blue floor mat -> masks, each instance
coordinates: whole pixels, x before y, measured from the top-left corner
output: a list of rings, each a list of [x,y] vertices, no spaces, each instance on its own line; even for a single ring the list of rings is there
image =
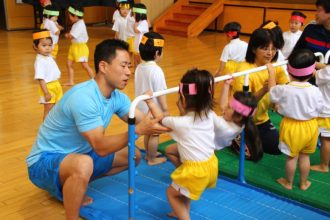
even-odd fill
[[[204,219],[306,219],[318,219],[316,220],[330,219],[329,213],[319,212],[302,207],[296,204],[250,188],[225,179],[219,178],[216,188],[207,190],[203,194],[200,200],[192,202],[191,211],[191,219],[195,220]],[[136,219],[141,220],[168,219],[173,219],[166,216],[171,210],[166,197],[166,188],[171,183],[170,174],[174,170],[174,166],[168,162],[157,166],[148,166],[145,161],[141,161],[141,164],[137,168],[138,174],[136,177]],[[95,200],[91,205],[81,208],[80,213],[81,217],[90,220],[124,220],[128,219],[128,171],[111,177],[105,177],[91,183],[87,193]]]

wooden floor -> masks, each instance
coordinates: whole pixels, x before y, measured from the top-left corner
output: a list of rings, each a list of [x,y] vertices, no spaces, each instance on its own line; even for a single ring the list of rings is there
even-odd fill
[[[37,83],[34,79],[34,67],[35,53],[32,48],[31,31],[20,31],[6,32],[0,30],[0,138],[0,219],[64,219],[64,210],[62,204],[51,198],[47,193],[40,190],[29,182],[25,160],[35,139],[39,126],[42,121],[43,106],[38,104]],[[219,64],[219,56],[226,42],[223,33],[205,32],[197,38],[189,39],[165,35],[165,49],[163,58],[160,63],[165,73],[168,88],[177,86],[180,78],[188,68],[196,67],[215,72]],[[89,46],[91,53],[89,65],[94,66],[92,57],[95,45],[104,39],[113,37],[113,33],[109,27],[88,27],[90,37]],[[69,41],[62,37],[59,43],[60,47],[57,62],[62,72],[61,82],[67,82],[66,60]],[[127,125],[114,117],[106,133],[110,134],[120,133],[127,130]],[[75,64],[75,79],[76,83],[88,80],[88,76],[79,64]],[[170,108],[170,113],[174,115],[178,113],[175,104],[177,97],[176,93],[168,96],[168,101]],[[132,75],[129,85],[124,90],[130,97],[134,99],[134,76]],[[169,139],[166,134],[161,140]]]

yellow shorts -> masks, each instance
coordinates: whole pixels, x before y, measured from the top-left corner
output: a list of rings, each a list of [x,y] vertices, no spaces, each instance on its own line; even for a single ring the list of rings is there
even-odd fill
[[[72,43],[70,46],[69,50],[68,59],[75,62],[88,62],[89,53],[89,49],[86,43]]]
[[[62,87],[59,81],[57,80],[55,81],[53,81],[46,84],[46,86],[48,90],[52,97],[50,101],[46,102],[45,100],[44,93],[40,86],[39,87],[39,91],[38,91],[40,98],[39,104],[54,104],[58,102],[62,97],[63,96],[63,92]]]
[[[59,49],[58,44],[54,44],[54,47],[51,54],[54,59],[56,59],[58,52]]]
[[[135,37],[134,36],[127,39],[127,43],[129,44],[129,52],[134,53],[135,50],[133,49],[135,49],[134,46]]]
[[[225,67],[223,71],[222,75],[232,74],[238,71],[236,71],[236,70],[238,66],[239,62],[231,60],[228,60],[225,65]]]
[[[322,137],[330,137],[330,118],[317,118],[318,125],[319,129],[319,131]]]
[[[206,188],[212,188],[216,186],[218,175],[218,161],[217,157],[213,154],[208,160],[199,162],[191,161],[186,161],[180,166],[171,174],[172,181],[172,187],[178,191],[183,195],[193,200],[198,200]]]
[[[318,127],[317,120],[313,119],[306,121],[300,121],[289,118],[283,118],[283,120],[281,121],[279,138],[280,140],[279,148],[281,152],[291,157],[295,157],[299,155],[299,153],[303,153],[310,154],[315,152],[316,147],[318,139]]]

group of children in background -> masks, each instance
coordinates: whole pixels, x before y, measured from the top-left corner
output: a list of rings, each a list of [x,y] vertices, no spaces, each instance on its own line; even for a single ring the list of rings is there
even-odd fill
[[[214,95],[214,77],[206,70],[193,69],[186,72],[180,81],[177,105],[181,115],[175,117],[169,116],[168,108],[165,95],[149,99],[137,107],[146,114],[150,111],[154,117],[162,116],[162,124],[172,129],[170,135],[178,143],[167,148],[165,153],[177,168],[171,175],[172,183],[167,190],[167,195],[174,212],[169,215],[184,219],[189,218],[190,200],[197,200],[205,189],[215,186],[218,175],[218,162],[214,152],[230,145],[232,141],[244,129],[253,140],[253,155],[252,160],[256,161],[262,158],[261,140],[252,120],[259,102],[250,92],[242,91],[230,95],[230,89],[233,79],[225,80],[220,98],[220,107],[222,116],[217,116],[213,110],[215,106]],[[307,180],[310,168],[309,155],[315,152],[319,133],[318,128],[321,124],[321,134],[325,137],[330,137],[329,109],[322,98],[330,94],[330,70],[329,66],[315,74],[316,57],[310,50],[300,50],[290,53],[301,34],[300,28],[304,25],[305,14],[294,10],[290,19],[290,30],[283,33],[277,24],[271,20],[266,22],[259,27],[271,30],[274,38],[274,46],[282,51],[284,57],[277,60],[289,59],[287,71],[290,78],[290,83],[286,85],[276,85],[274,70],[271,65],[267,65],[269,76],[268,84],[270,99],[276,106],[277,111],[284,116],[280,130],[280,150],[287,155],[286,168],[286,177],[276,180],[287,189],[292,189],[293,179],[297,163],[299,160],[300,178],[300,189],[307,190],[311,183]],[[138,3],[133,7],[126,1],[118,1],[118,8],[113,17],[113,27],[115,38],[128,42],[135,67],[135,96],[146,94],[151,95],[155,92],[167,89],[164,73],[157,63],[161,59],[165,42],[163,37],[159,33],[149,32],[149,25],[146,6]],[[44,10],[44,18],[42,29],[33,34],[34,47],[38,54],[35,63],[35,77],[40,83],[40,103],[45,105],[44,118],[55,103],[61,98],[63,92],[59,80],[61,73],[55,61],[58,49],[58,36],[63,28],[56,22],[60,12],[52,5],[47,5]],[[78,61],[93,79],[94,74],[88,63],[89,50],[87,45],[88,37],[86,26],[83,19],[83,8],[71,5],[68,9],[69,18],[73,25],[70,32],[64,35],[72,42],[69,51],[67,65],[69,77],[66,85],[74,85],[73,63]],[[220,59],[220,65],[215,74],[217,76],[229,73],[232,65],[245,60],[248,44],[239,38],[241,29],[240,23],[231,22],[225,25],[224,30],[229,42],[223,50]],[[166,161],[165,157],[158,157],[158,148],[159,136],[144,136],[144,142],[149,165],[155,165]],[[314,74],[319,88],[307,82]]]

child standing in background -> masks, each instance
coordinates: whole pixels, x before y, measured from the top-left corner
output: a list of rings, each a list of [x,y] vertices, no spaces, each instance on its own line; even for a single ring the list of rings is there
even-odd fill
[[[69,50],[67,65],[68,71],[68,81],[65,85],[74,85],[74,75],[73,62],[77,62],[81,63],[82,67],[87,71],[90,78],[94,77],[93,71],[88,64],[89,50],[87,44],[88,38],[87,29],[85,23],[83,19],[83,8],[78,6],[69,6],[68,10],[69,14],[69,18],[72,24],[73,24],[70,33],[66,33],[65,36],[71,40],[71,44]]]
[[[317,72],[315,76],[316,82],[316,84],[320,90],[323,95],[323,97],[325,101],[325,106],[318,119],[319,131],[320,131],[321,147],[320,152],[321,160],[319,165],[315,165],[311,166],[311,170],[322,172],[329,172],[330,152],[330,65],[327,65],[326,67],[318,71]]]
[[[139,96],[143,94],[147,91],[155,92],[160,91],[167,89],[166,82],[163,71],[157,64],[161,58],[164,45],[164,38],[160,34],[153,32],[149,32],[144,34],[141,41],[139,48],[141,57],[143,62],[139,64],[136,68],[135,73],[135,97]],[[157,152],[159,140],[159,136],[153,135],[144,135],[144,143],[147,154],[146,158],[149,165],[154,165],[165,162],[166,158],[157,158]],[[166,100],[166,96],[160,96],[153,99],[157,104],[160,108],[165,116],[169,115],[168,114],[168,108]],[[141,101],[138,105],[139,109],[146,114],[148,112],[148,108],[146,104]]]
[[[179,99],[177,103],[181,116],[173,117],[166,116],[160,121],[163,125],[172,129],[170,134],[175,141],[177,141],[180,158],[182,163],[171,175],[172,182],[167,191],[167,196],[173,211],[167,215],[181,219],[190,219],[190,208],[191,200],[198,200],[206,188],[212,188],[216,186],[218,175],[218,160],[214,153],[215,148],[214,141],[214,128],[216,114],[213,112],[214,102],[213,96],[214,94],[214,81],[213,76],[206,70],[191,69],[183,76],[179,85]],[[146,102],[154,117],[164,114],[151,99],[145,101]]]
[[[298,11],[293,11],[291,14],[291,19],[290,17],[289,24],[290,30],[283,33],[284,43],[284,45],[282,49],[282,52],[286,60],[288,58],[294,47],[300,37],[302,33],[302,31],[300,30],[304,23],[306,16],[302,12]]]
[[[40,86],[39,89],[40,103],[44,105],[44,112],[43,119],[45,119],[51,109],[61,98],[63,94],[61,85],[58,80],[60,77],[60,71],[55,61],[51,56],[52,48],[52,40],[49,30],[43,29],[34,33],[33,34],[33,47],[37,53],[36,59],[34,64],[35,72],[35,79],[39,81]]]
[[[241,62],[245,60],[246,53],[248,44],[240,39],[239,37],[241,29],[241,25],[237,22],[229,22],[231,23],[227,23],[224,27],[224,31],[227,37],[227,41],[229,42],[224,48],[221,55],[220,60],[220,65],[215,74],[216,77],[222,75],[226,65],[228,61],[230,61]]]
[[[139,45],[141,41],[143,35],[149,31],[149,27],[147,17],[147,9],[145,5],[141,3],[139,3],[134,5],[133,10],[134,15],[135,19],[134,30],[135,34],[134,45],[134,51],[135,49],[134,56],[134,64],[135,66],[139,64],[140,62]]]
[[[48,5],[44,8],[43,13],[43,23],[42,23],[40,28],[49,30],[50,34],[52,38],[53,45],[52,56],[56,59],[58,51],[58,43],[60,32],[62,29],[63,31],[63,27],[58,24],[57,22],[60,11],[59,10],[55,5]]]
[[[127,34],[128,28],[128,15],[130,10],[130,6],[128,2],[121,2],[118,4],[119,10],[119,12],[120,16],[116,18],[113,25],[112,30],[115,31],[115,39],[119,39],[125,41],[127,41],[128,32]]]
[[[278,183],[288,190],[292,190],[293,181],[297,163],[299,160],[300,180],[300,190],[306,190],[310,187],[311,183],[308,179],[310,167],[310,160],[309,155],[315,152],[319,134],[318,129],[318,124],[316,119],[324,107],[324,102],[322,94],[319,89],[308,82],[315,72],[315,64],[316,58],[311,50],[305,49],[295,51],[289,56],[288,63],[288,70],[291,80],[290,84],[282,85],[275,85],[275,79],[274,68],[268,63],[270,95],[270,101],[278,106],[278,112],[284,116],[280,126],[280,138],[279,148],[281,152],[287,155],[287,159],[285,168],[286,172],[286,177],[277,179]]]

